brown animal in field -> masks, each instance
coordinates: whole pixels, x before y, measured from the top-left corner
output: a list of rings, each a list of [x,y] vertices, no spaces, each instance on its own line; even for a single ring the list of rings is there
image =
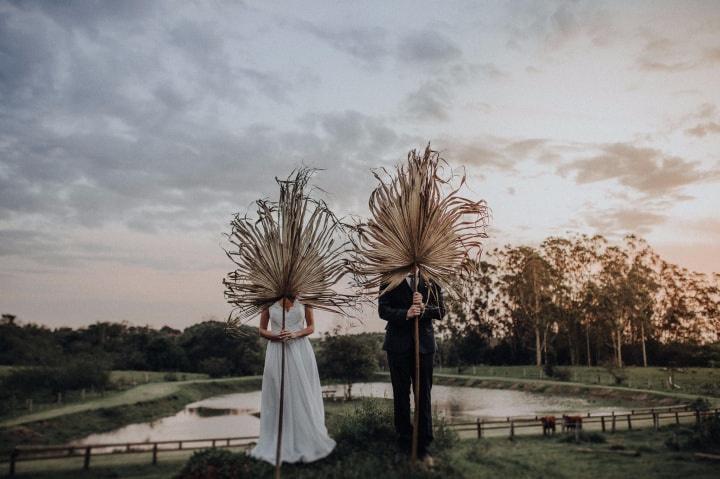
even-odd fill
[[[563,432],[568,431],[571,429],[576,430],[576,429],[581,430],[582,428],[582,416],[573,416],[563,415],[563,427],[562,425]]]
[[[556,416],[545,416],[540,418],[542,424],[543,430],[543,435],[546,436],[552,434],[554,435],[556,431]]]

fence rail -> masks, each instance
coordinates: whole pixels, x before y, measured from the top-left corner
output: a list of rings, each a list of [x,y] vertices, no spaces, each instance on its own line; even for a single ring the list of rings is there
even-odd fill
[[[575,416],[581,419],[580,423],[567,425],[563,424],[563,417],[556,418],[559,425],[564,429],[572,429],[577,433],[589,424],[600,424],[599,429],[603,432],[616,432],[623,424],[625,430],[633,430],[633,420],[636,427],[640,426],[640,421],[651,422],[653,430],[658,430],[662,422],[678,424],[689,418],[697,424],[701,423],[704,418],[712,416],[720,416],[720,409],[701,411],[693,410],[686,406],[677,406],[664,408],[651,408],[644,410],[634,410],[628,413],[616,413],[597,415],[590,414]],[[492,431],[507,431],[510,438],[514,437],[518,428],[539,428],[541,433],[545,433],[542,417],[527,418],[519,417],[509,417],[504,420],[486,420],[478,419],[473,422],[460,422],[448,424],[450,428],[458,432],[474,431],[479,439]]]
[[[83,469],[89,469],[91,457],[110,455],[140,453],[152,453],[152,464],[157,464],[159,453],[209,448],[246,447],[253,445],[258,438],[257,436],[242,436],[234,437],[173,440],[169,440],[145,442],[133,442],[90,444],[74,444],[51,446],[32,445],[15,447],[10,455],[9,464],[9,476],[14,477],[16,470],[17,462],[53,459],[83,458]]]
[[[258,436],[231,437],[155,441],[147,442],[133,442],[90,444],[76,444],[45,446],[36,445],[18,446],[12,450],[9,460],[9,476],[13,477],[16,472],[16,464],[20,462],[52,459],[83,458],[83,469],[89,469],[92,457],[116,454],[152,453],[152,464],[157,464],[159,453],[207,448],[248,447],[257,442]],[[629,412],[602,414],[592,414],[580,415],[582,422],[579,427],[572,428],[577,432],[586,424],[600,424],[601,432],[615,432],[623,423],[627,425],[626,430],[632,430],[634,420],[637,428],[639,421],[652,421],[652,426],[656,431],[660,426],[660,421],[669,419],[676,424],[680,424],[682,419],[692,418],[698,424],[706,417],[720,415],[720,409],[705,411],[698,411],[691,409],[686,405],[679,405],[656,408],[633,409]],[[507,430],[510,438],[514,437],[517,429],[539,428],[543,431],[542,417],[510,417],[500,420],[486,420],[478,419],[473,422],[450,422],[449,427],[457,432],[474,431],[480,439],[489,432]],[[558,420],[562,427],[562,416]]]

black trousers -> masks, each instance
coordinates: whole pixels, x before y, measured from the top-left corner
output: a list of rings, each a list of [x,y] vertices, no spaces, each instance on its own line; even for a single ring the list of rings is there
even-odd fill
[[[410,414],[410,398],[411,388],[415,379],[415,357],[414,350],[401,353],[387,352],[388,363],[393,390],[394,404],[394,423],[399,445],[402,450],[409,453],[411,448],[412,428],[412,420]],[[421,457],[426,454],[428,445],[433,441],[431,403],[431,395],[434,353],[421,354],[420,353],[420,385],[418,453]]]

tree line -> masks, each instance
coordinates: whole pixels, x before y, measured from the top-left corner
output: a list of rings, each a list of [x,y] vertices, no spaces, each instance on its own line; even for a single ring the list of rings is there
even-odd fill
[[[232,375],[252,375],[262,372],[263,346],[255,328],[244,327],[245,336],[231,336],[226,333],[224,322],[209,320],[191,326],[181,331],[167,326],[157,329],[147,326],[133,326],[126,323],[98,322],[82,328],[63,327],[52,329],[34,324],[19,324],[9,315],[3,315],[4,320],[0,324],[0,365],[11,365],[54,367],[72,362],[85,361],[99,365],[108,370],[133,370],[176,371],[206,373],[213,377]]]
[[[568,237],[548,237],[538,247],[509,245],[484,253],[472,276],[458,279],[461,295],[448,298],[448,318],[438,324],[442,330],[444,362],[453,363],[537,364],[556,363],[583,365],[666,364],[673,361],[706,363],[720,359],[720,276],[697,273],[664,260],[645,240],[630,234],[615,245],[602,236],[575,235]]]

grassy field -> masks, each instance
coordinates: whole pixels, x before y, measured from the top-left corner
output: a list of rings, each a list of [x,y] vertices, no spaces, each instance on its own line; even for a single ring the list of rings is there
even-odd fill
[[[109,388],[105,391],[81,390],[68,391],[63,394],[61,403],[54,399],[46,398],[42,400],[35,398],[30,406],[27,399],[18,398],[19,403],[8,412],[0,415],[0,427],[12,423],[11,421],[27,415],[31,412],[38,415],[33,417],[49,417],[59,412],[63,414],[85,404],[101,403],[119,397],[122,401],[126,395],[121,393],[141,385],[163,383],[169,383],[177,381],[188,381],[208,379],[208,375],[199,373],[146,371],[114,370],[109,373]],[[15,366],[0,366],[0,378],[13,370],[23,368]],[[72,406],[68,411],[67,406]]]
[[[512,441],[505,439],[469,439],[454,442],[449,448],[436,456],[441,477],[482,479],[487,478],[567,478],[590,477],[600,479],[626,477],[667,479],[679,477],[692,477],[696,479],[717,478],[719,463],[696,458],[693,451],[676,451],[668,448],[665,443],[673,437],[675,427],[666,427],[657,432],[648,429],[602,435],[593,434],[590,441],[577,444],[566,436],[559,434],[554,437],[517,437]],[[32,472],[31,464],[20,464],[18,477],[39,479],[104,478],[156,479],[171,478],[181,470],[190,452],[162,455],[157,466],[149,465],[149,456],[142,455],[105,457],[94,460],[93,467],[87,472],[81,470],[81,460],[48,461],[45,467],[52,466],[52,472]],[[336,433],[332,415],[351,413],[355,405],[327,403],[328,425],[332,434]],[[357,461],[362,462],[367,459],[371,465],[378,452],[377,447],[383,445],[371,441],[354,452]],[[313,465],[298,467],[284,467],[283,478],[312,477]],[[387,471],[377,470],[377,477],[389,477],[394,466],[389,466]],[[266,466],[258,478],[271,477],[272,467]],[[437,477],[421,472],[400,477]],[[326,460],[317,463],[319,467],[327,466]],[[348,475],[354,472],[350,469],[346,469]]]
[[[7,454],[15,444],[60,444],[94,433],[112,430],[128,424],[150,421],[173,414],[181,409],[187,404],[208,397],[235,392],[258,390],[261,385],[261,377],[247,377],[218,380],[200,380],[196,381],[147,384],[122,393],[118,395],[31,415],[0,425],[0,455]]]
[[[668,381],[671,372],[665,368],[650,367],[646,368],[638,367],[624,367],[618,373],[626,377],[620,386],[637,389],[646,389],[667,392],[675,392],[696,395],[703,395],[720,397],[720,368],[682,368],[672,371],[674,387],[670,386]],[[545,375],[542,369],[534,366],[479,366],[466,366],[460,369],[456,368],[436,368],[435,373],[442,373],[470,375],[485,377],[529,379],[554,379]],[[561,366],[556,368],[565,373],[569,382],[588,384],[613,386],[618,385],[615,378],[607,369],[599,367]]]
[[[208,379],[208,375],[201,373],[173,372],[143,371],[125,370],[114,370],[110,372],[110,382],[116,387],[129,387],[141,384],[152,382],[183,381],[201,379]]]

